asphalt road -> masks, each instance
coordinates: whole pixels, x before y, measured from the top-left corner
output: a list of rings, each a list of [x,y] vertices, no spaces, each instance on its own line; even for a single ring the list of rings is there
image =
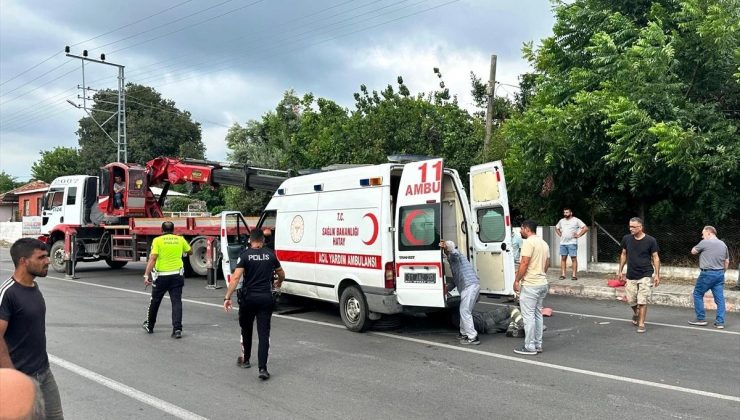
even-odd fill
[[[685,418],[737,419],[740,415],[740,315],[729,314],[725,331],[687,326],[692,310],[652,306],[648,310],[648,333],[636,334],[629,321],[630,309],[621,303],[550,296],[545,303],[556,311],[546,322],[545,352],[535,357],[515,355],[512,351],[522,340],[498,335],[481,336],[481,346],[460,346],[455,339],[456,329],[442,322],[420,317],[405,317],[400,329],[355,334],[344,329],[335,306],[293,300],[293,311],[273,317],[270,381],[259,381],[256,370],[235,367],[239,346],[236,313],[227,314],[220,308],[224,290],[206,290],[204,279],[188,278],[184,294],[184,339],[170,339],[169,302],[163,302],[154,335],[141,330],[148,299],[141,280],[144,264],[132,264],[121,270],[111,270],[101,263],[79,265],[76,281],[52,272],[39,282],[47,302],[47,330],[48,348],[68,419],[253,418],[384,418],[558,418],[576,419]],[[6,248],[0,251],[0,276],[10,276],[12,267]],[[477,309],[489,309],[501,302],[483,298]]]

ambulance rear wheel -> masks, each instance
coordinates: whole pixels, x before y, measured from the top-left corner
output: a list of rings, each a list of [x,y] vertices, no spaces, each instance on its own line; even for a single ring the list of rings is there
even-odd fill
[[[356,332],[361,332],[366,330],[371,324],[366,300],[364,295],[358,286],[350,286],[343,290],[340,299],[340,315],[346,327],[350,330]]]

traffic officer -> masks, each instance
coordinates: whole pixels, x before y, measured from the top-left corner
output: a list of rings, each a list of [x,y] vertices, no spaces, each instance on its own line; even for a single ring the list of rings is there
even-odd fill
[[[177,339],[182,338],[182,290],[184,285],[183,254],[192,255],[191,245],[182,237],[174,234],[174,224],[168,221],[163,223],[161,227],[163,234],[153,240],[149,258],[144,277],[145,287],[152,284],[152,292],[146,320],[142,325],[143,329],[151,334],[155,325],[159,307],[165,294],[169,292],[172,309],[172,319],[173,331],[171,336]]]
[[[251,353],[253,325],[256,317],[259,341],[258,356],[259,378],[263,380],[269,379],[270,375],[267,369],[267,363],[269,350],[270,328],[273,307],[272,288],[279,289],[285,277],[279,261],[273,252],[269,249],[264,247],[264,235],[262,231],[255,229],[250,234],[250,241],[251,247],[244,250],[237,261],[236,269],[229,284],[224,300],[223,306],[226,312],[230,311],[232,307],[231,297],[237,287],[242,276],[245,276],[237,297],[239,305],[239,322],[241,330],[244,353],[243,364],[245,368],[250,366],[249,360]]]

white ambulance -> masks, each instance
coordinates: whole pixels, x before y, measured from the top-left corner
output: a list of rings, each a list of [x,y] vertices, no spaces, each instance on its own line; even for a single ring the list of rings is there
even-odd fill
[[[451,272],[439,247],[440,239],[452,240],[474,265],[480,277],[482,294],[513,295],[514,265],[511,244],[511,223],[503,169],[500,160],[470,168],[470,201],[457,171],[444,168],[442,158],[410,162],[362,166],[310,174],[287,179],[277,190],[261,216],[256,228],[272,230],[272,239],[268,239],[267,246],[273,248],[286,274],[282,289],[284,293],[338,303],[343,322],[351,331],[363,331],[384,314],[431,311],[457,305],[460,298],[456,289],[450,292]],[[221,245],[223,275],[229,281],[239,254],[247,244],[248,228],[239,213],[226,212],[222,214]]]

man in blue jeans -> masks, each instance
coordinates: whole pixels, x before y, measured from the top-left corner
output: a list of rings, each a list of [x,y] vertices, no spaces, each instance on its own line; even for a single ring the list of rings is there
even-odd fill
[[[521,251],[520,262],[513,288],[520,296],[520,308],[524,324],[525,338],[523,346],[514,350],[515,353],[525,355],[535,355],[543,351],[543,321],[541,309],[548,290],[548,283],[546,274],[550,264],[549,256],[550,252],[548,244],[536,235],[537,225],[534,221],[526,220],[521,224],[521,234],[524,239]]]
[[[728,249],[725,243],[716,237],[716,229],[712,226],[704,226],[702,233],[703,240],[690,250],[693,255],[700,254],[700,274],[696,282],[693,295],[696,318],[688,323],[692,325],[703,326],[707,325],[703,299],[706,292],[711,289],[717,308],[716,320],[713,325],[718,329],[724,329],[725,302],[723,292],[724,280],[724,274],[729,266],[729,256]]]

